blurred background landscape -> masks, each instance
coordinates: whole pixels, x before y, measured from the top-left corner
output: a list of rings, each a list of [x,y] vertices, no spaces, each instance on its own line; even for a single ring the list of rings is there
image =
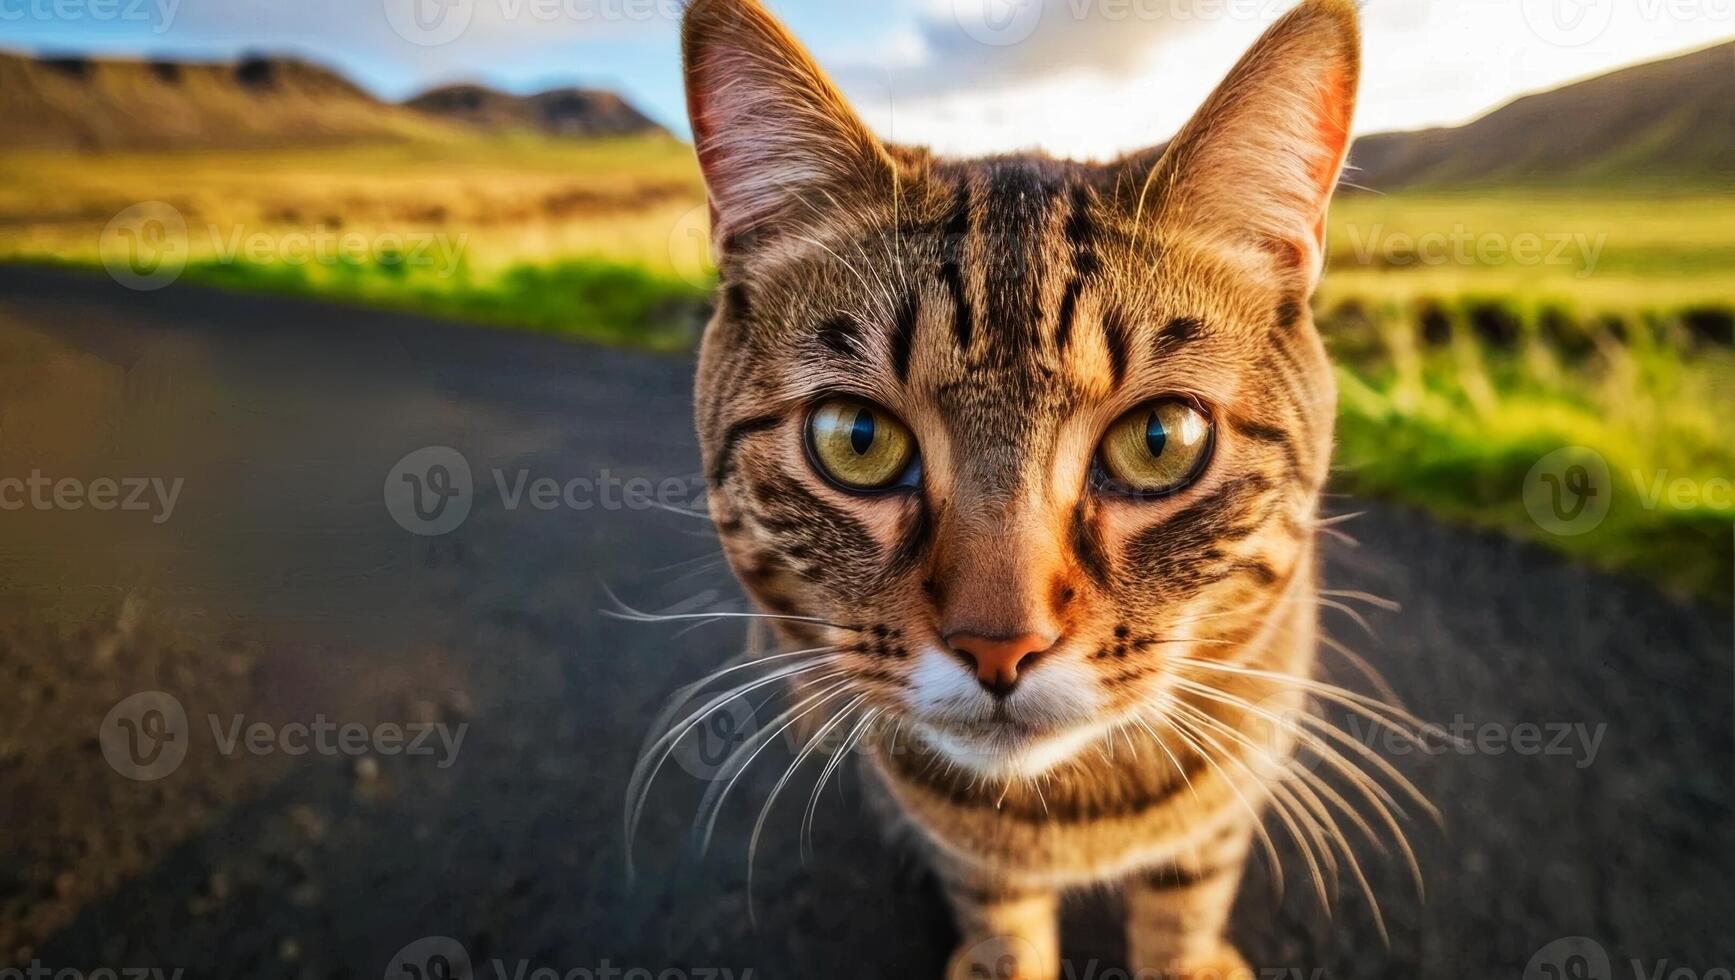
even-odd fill
[[[714,287],[703,188],[683,126],[673,3],[630,0],[122,0],[0,0],[0,479],[156,477],[180,496],[155,516],[57,504],[0,513],[0,967],[160,965],[199,977],[402,980],[405,951],[451,936],[484,968],[591,964],[752,969],[756,978],[936,976],[952,942],[939,895],[880,835],[841,773],[803,850],[799,781],[772,817],[751,897],[746,838],[790,745],[748,773],[706,859],[687,851],[690,816],[719,771],[689,757],[670,768],[642,828],[639,880],[629,883],[619,818],[634,755],[667,693],[743,648],[728,620],[649,626],[601,616],[625,602],[682,616],[745,610],[707,525],[691,423],[691,358]],[[1735,602],[1735,28],[1724,5],[1617,0],[1374,0],[1369,6],[1363,131],[1332,215],[1329,268],[1315,306],[1342,388],[1337,484],[1327,506],[1324,676],[1394,694],[1424,719],[1505,727],[1565,723],[1608,735],[1595,759],[1493,752],[1391,761],[1446,810],[1446,834],[1416,826],[1427,901],[1389,855],[1365,855],[1391,936],[1348,886],[1330,909],[1310,905],[1291,841],[1282,868],[1250,873],[1237,933],[1256,962],[1367,980],[1596,977],[1546,952],[1581,936],[1665,973],[1735,964],[1730,605]],[[1030,147],[1099,158],[1164,141],[1282,3],[1139,2],[1169,19],[1114,19],[1112,0],[1014,4],[1046,16],[998,25],[967,15],[985,0],[775,3],[891,138],[972,154]],[[454,758],[224,752],[205,719],[455,726],[468,734]],[[393,505],[391,478],[419,453],[445,447],[476,468],[472,512],[447,534],[425,535]],[[501,476],[674,479],[693,492],[675,507],[517,508],[492,490]],[[144,780],[111,753],[117,711],[159,691],[191,718],[179,769]],[[1119,939],[1093,897],[1068,936],[1076,976],[1116,960]],[[754,727],[694,739],[725,755]]]
[[[1735,313],[1735,44],[1725,43],[1520,98],[1462,126],[1363,137],[1333,216],[1329,269],[1316,311],[1343,373],[1343,488],[1422,506],[1452,519],[1536,538],[1586,560],[1639,575],[1676,592],[1729,603],[1734,506],[1727,493],[1670,494],[1673,481],[1709,481],[1735,474],[1735,441],[1728,437]],[[567,88],[517,96],[478,85],[445,85],[396,103],[376,98],[329,67],[263,55],[221,63],[0,53],[0,262],[134,268],[143,276],[313,296],[664,352],[689,351],[705,318],[711,284],[702,187],[689,147],[615,92]],[[1517,491],[1536,460],[1555,446],[1584,446],[1606,458],[1617,504],[1600,527],[1572,537],[1538,531]]]

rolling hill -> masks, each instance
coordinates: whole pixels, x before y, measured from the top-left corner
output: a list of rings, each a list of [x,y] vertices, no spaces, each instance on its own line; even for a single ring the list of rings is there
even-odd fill
[[[613,92],[568,88],[519,97],[472,84],[439,87],[398,105],[380,100],[333,71],[291,58],[248,57],[234,63],[187,63],[130,59],[38,58],[0,52],[0,146],[94,151],[227,148],[456,138],[526,131],[563,139],[667,134],[660,126]],[[1362,137],[1352,151],[1349,185],[1381,191],[1555,183],[1662,182],[1735,187],[1735,41],[1514,100],[1465,126]]]
[[[376,99],[335,72],[294,59],[254,57],[231,63],[194,63],[132,59],[38,58],[0,52],[0,144],[10,148],[97,151],[224,148],[450,137],[452,125]]]
[[[434,90],[401,105],[382,101],[334,71],[293,58],[248,57],[228,64],[75,57],[43,58],[0,52],[0,147],[24,149],[78,150],[91,152],[245,148],[411,140],[443,140],[522,129],[560,138],[650,135],[666,132],[618,95],[607,91],[560,89],[522,98],[475,86],[453,86]]]
[[[454,85],[435,89],[406,101],[405,105],[422,113],[490,131],[529,130],[557,137],[580,138],[666,134],[665,130],[614,92],[569,88],[558,89],[527,96],[512,95],[477,85]]]
[[[1362,137],[1353,147],[1349,182],[1377,191],[1542,182],[1680,181],[1726,185],[1735,183],[1735,41],[1665,60],[1636,66],[1548,92],[1522,97],[1464,126]]]

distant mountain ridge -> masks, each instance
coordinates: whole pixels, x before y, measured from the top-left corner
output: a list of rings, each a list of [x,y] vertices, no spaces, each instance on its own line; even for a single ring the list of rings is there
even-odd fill
[[[231,62],[187,62],[120,58],[38,57],[0,52],[0,148],[70,150],[95,152],[295,146],[387,140],[443,140],[520,128],[563,138],[592,138],[666,132],[615,93],[566,88],[523,98],[475,86],[453,86],[435,90],[401,105],[380,100],[336,72],[295,58],[254,56]]]
[[[0,52],[0,148],[50,148],[92,151],[231,148],[387,140],[452,139],[474,134],[531,131],[559,138],[593,138],[667,133],[615,92],[568,88],[520,97],[476,85],[444,85],[397,105],[379,100],[336,72],[292,58],[250,57],[227,63],[192,63],[135,59],[40,58]],[[1381,191],[1554,182],[1576,183],[1639,180],[1735,184],[1735,41],[1517,99],[1464,126],[1362,137],[1352,149],[1346,186]]]
[[[361,140],[430,138],[451,134],[447,124],[378,100],[335,72],[291,58],[248,57],[232,63],[193,63],[136,59],[40,58],[0,52],[0,144],[6,147],[100,151],[246,147],[254,145],[315,144]]]
[[[1470,186],[1566,180],[1580,182],[1632,179],[1673,179],[1735,184],[1735,42],[1632,67],[1539,94],[1522,97],[1464,126],[1362,137],[1350,155],[1348,183],[1382,192],[1418,187]]]
[[[557,137],[578,138],[664,134],[668,132],[614,92],[573,88],[563,88],[525,96],[508,94],[482,86],[465,84],[439,87],[406,101],[403,105],[428,115],[492,131],[517,129],[530,130]]]

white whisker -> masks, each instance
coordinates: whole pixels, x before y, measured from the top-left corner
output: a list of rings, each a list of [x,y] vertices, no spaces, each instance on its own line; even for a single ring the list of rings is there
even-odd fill
[[[1272,812],[1276,814],[1300,849],[1312,875],[1313,883],[1323,906],[1330,908],[1330,900],[1326,890],[1325,879],[1307,839],[1298,828],[1291,814],[1283,807],[1272,801]],[[1265,784],[1236,754],[1226,751],[1223,744],[1197,723],[1203,720],[1215,720],[1197,709],[1178,701],[1171,706],[1194,721],[1188,726],[1193,735],[1208,742],[1221,753],[1222,761],[1239,765],[1252,781],[1264,788]],[[1233,778],[1215,762],[1209,754],[1203,754],[1206,761],[1217,767],[1219,774],[1229,788],[1241,796]],[[1179,716],[1171,720],[1177,725],[1187,724]],[[1254,810],[1254,819],[1262,827],[1262,822]]]
[[[747,861],[747,889],[750,924],[757,928],[757,923],[753,900],[754,869],[760,840],[775,803],[782,791],[799,768],[822,744],[831,731],[835,728],[870,696],[864,693],[856,696],[823,725],[803,747],[770,791],[752,830],[749,842]]]
[[[1360,601],[1388,612],[1398,612],[1402,610],[1401,604],[1393,600],[1377,596],[1370,593],[1359,591],[1333,590],[1320,590],[1320,595],[1355,601]]]
[[[1264,849],[1277,880],[1282,881],[1285,877],[1281,859],[1258,811],[1236,785],[1234,781],[1217,763],[1206,748],[1194,737],[1197,733],[1180,718],[1171,716],[1161,720],[1178,735],[1199,758],[1216,770],[1226,786],[1246,810],[1252,822],[1252,826]]]
[[[728,794],[751,765],[772,742],[792,725],[839,694],[847,693],[853,684],[847,678],[807,698],[788,710],[743,742],[724,763],[701,802],[695,818],[695,827],[703,820],[704,828],[699,841],[700,854],[706,853]],[[722,773],[732,771],[727,781],[718,782]],[[744,754],[746,758],[736,767],[735,760]],[[827,680],[840,676],[841,672],[830,676]]]
[[[628,784],[627,795],[629,805],[625,820],[629,878],[633,872],[633,841],[653,782],[680,740],[706,717],[723,704],[781,680],[809,671],[835,665],[834,657],[824,657],[815,662],[786,667],[719,695],[648,745],[636,763]],[[840,675],[840,671],[817,680],[823,682]],[[657,756],[653,765],[652,755]]]
[[[812,831],[820,797],[827,782],[853,751],[858,741],[885,709],[875,708],[864,714],[854,727],[838,753],[831,758],[823,769],[810,795],[798,837],[798,848],[805,862],[811,851],[810,845],[804,849],[801,842],[805,840],[811,845]]]

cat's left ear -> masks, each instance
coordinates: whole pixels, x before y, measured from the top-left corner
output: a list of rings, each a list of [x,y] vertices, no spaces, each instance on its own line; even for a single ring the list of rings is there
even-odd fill
[[[1263,35],[1170,145],[1139,190],[1140,206],[1163,227],[1226,240],[1233,246],[1267,253],[1282,274],[1296,276],[1308,290],[1317,284],[1323,262],[1327,207],[1341,174],[1348,150],[1360,71],[1360,40],[1357,7],[1353,0],[1305,0]]]
[[[719,252],[752,247],[789,227],[833,212],[849,196],[890,188],[894,165],[888,153],[809,54],[757,0],[692,0],[685,14],[682,39],[690,120],[712,207],[714,240]]]

